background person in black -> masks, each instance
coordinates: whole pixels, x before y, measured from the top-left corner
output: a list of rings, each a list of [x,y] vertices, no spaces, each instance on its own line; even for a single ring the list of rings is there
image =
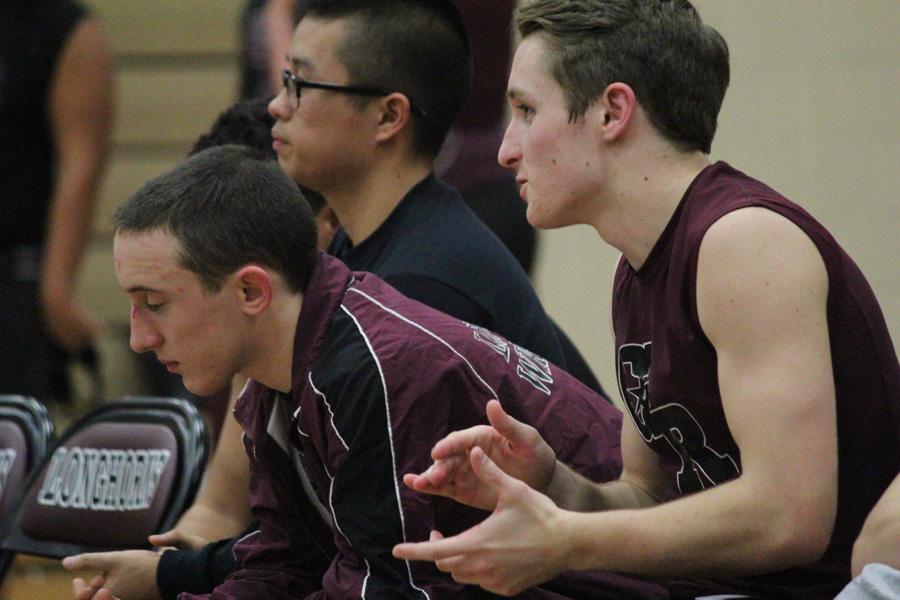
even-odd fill
[[[110,59],[105,37],[97,20],[89,16],[81,4],[71,0],[4,0],[0,5],[0,197],[5,212],[0,222],[0,339],[16,342],[0,344],[0,392],[33,395],[46,402],[67,402],[70,395],[67,367],[69,356],[83,354],[93,345],[98,329],[89,314],[74,298],[75,284],[91,227],[95,195],[106,155],[111,122],[112,89]]]

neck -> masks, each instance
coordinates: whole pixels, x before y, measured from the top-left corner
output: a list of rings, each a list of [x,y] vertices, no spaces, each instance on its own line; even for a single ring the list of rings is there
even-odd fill
[[[379,228],[411,189],[431,172],[431,161],[423,158],[412,161],[400,158],[383,162],[364,176],[342,188],[328,191],[325,195],[347,234],[354,245],[361,243]]]
[[[590,223],[606,242],[620,250],[634,270],[640,269],[667,225],[690,184],[709,163],[708,156],[699,152],[685,153],[676,151],[668,142],[657,139],[643,145],[626,150],[616,163],[610,165],[611,184],[604,186]]]
[[[256,326],[255,338],[257,343],[246,350],[249,357],[246,368],[241,373],[258,381],[267,387],[285,393],[291,392],[292,384],[292,371],[295,334],[302,304],[302,297],[298,294],[291,294],[277,299]]]

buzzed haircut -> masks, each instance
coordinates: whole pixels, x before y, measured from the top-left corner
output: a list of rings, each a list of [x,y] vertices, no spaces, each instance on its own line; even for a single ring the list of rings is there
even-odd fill
[[[412,111],[416,150],[420,155],[432,158],[437,155],[449,130],[470,94],[472,83],[472,59],[470,45],[459,10],[449,0],[306,0],[301,7],[301,18],[348,19],[346,37],[336,50],[337,56],[348,70],[351,84],[376,87],[404,93],[415,108],[423,112]]]
[[[577,120],[611,83],[620,82],[630,86],[654,127],[680,150],[710,152],[717,125],[718,114],[729,82],[729,54],[726,42],[716,30],[704,24],[693,5],[688,0],[532,0],[516,10],[514,20],[522,37],[539,34],[547,43],[548,70],[565,91],[571,120]]]
[[[259,97],[242,100],[234,104],[218,115],[209,131],[199,136],[188,155],[193,155],[208,148],[229,144],[243,145],[256,150],[267,159],[277,161],[277,154],[273,147],[273,139],[271,133],[275,120],[268,112],[269,98]],[[315,216],[326,204],[324,197],[317,192],[298,183]]]
[[[207,292],[219,291],[225,279],[245,264],[256,263],[279,272],[293,292],[305,292],[317,260],[316,227],[311,210],[297,186],[281,169],[276,162],[267,160],[250,148],[234,145],[225,145],[207,149],[189,157],[168,172],[148,182],[115,211],[113,222],[117,233],[139,233],[163,230],[179,240],[178,265],[197,274]]]

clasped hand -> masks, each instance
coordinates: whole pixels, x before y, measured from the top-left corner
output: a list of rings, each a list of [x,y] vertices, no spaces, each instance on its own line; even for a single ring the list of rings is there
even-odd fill
[[[494,512],[485,521],[458,535],[448,538],[434,530],[428,542],[398,544],[392,552],[400,559],[433,561],[440,570],[448,572],[457,582],[475,584],[495,593],[511,595],[553,577],[565,568],[565,536],[561,519],[563,512],[548,498],[542,494],[550,484],[556,465],[555,454],[535,429],[514,419],[504,412],[498,401],[493,400],[486,406],[490,424],[452,433],[436,444],[432,452],[434,464],[422,474],[406,474],[403,482],[414,490],[450,497],[458,502]]]

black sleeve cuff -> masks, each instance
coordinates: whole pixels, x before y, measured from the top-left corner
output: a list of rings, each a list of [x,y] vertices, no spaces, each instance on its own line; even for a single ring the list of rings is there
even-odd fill
[[[180,593],[204,594],[209,593],[227,578],[237,567],[233,552],[233,548],[238,538],[232,538],[218,541],[207,545],[199,550],[170,550],[162,553],[158,564],[156,578],[160,595],[163,600],[176,600]]]

